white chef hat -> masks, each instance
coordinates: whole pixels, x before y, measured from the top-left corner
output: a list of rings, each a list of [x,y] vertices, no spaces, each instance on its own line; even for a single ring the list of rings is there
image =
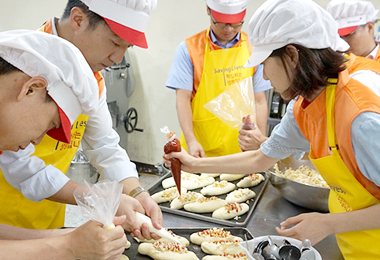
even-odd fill
[[[85,59],[79,50],[73,45],[67,41],[56,36],[41,32],[26,30],[15,30],[0,33],[0,57],[20,70],[31,77],[39,76],[45,78],[47,82],[47,92],[57,105],[59,111],[62,127],[48,131],[48,135],[62,142],[70,143],[71,137],[71,126],[80,114],[90,114],[96,110],[98,106],[99,89],[93,73]]]
[[[224,23],[237,23],[243,21],[246,13],[247,3],[248,5],[248,0],[205,0],[207,5],[211,10],[212,15],[216,21]]]
[[[80,0],[88,6],[90,10],[104,18],[104,19],[111,29],[120,37],[131,44],[144,48],[148,47],[145,35],[144,33],[147,26],[150,14],[153,12],[157,5],[157,0]]]
[[[253,46],[252,54],[245,65],[247,67],[254,67],[262,62],[275,50],[290,44],[298,44],[311,49],[323,49],[329,47],[337,51],[346,51],[350,46],[339,37],[337,24],[328,12],[317,4],[310,0],[268,0],[256,10],[249,23],[249,28],[248,32],[250,42]]]
[[[333,0],[329,2],[326,10],[329,12],[338,23],[338,32],[340,36],[345,36],[353,32],[358,26],[363,25],[369,22],[374,22],[377,18],[379,10],[376,10],[374,6],[371,2],[367,1],[347,0]]]

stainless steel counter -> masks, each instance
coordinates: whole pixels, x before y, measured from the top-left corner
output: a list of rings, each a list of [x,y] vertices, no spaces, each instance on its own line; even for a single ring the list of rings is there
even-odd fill
[[[311,211],[293,204],[284,199],[276,189],[269,183],[252,216],[248,223],[247,227],[254,236],[271,235],[278,235],[274,228],[277,226],[283,221],[289,217],[297,215],[301,213],[311,212]],[[188,218],[168,213],[163,213],[164,217],[164,227],[198,227],[202,228],[221,227],[219,225],[212,223]],[[336,242],[335,236],[329,236],[315,246],[321,255],[323,259],[330,260],[345,260],[341,254]]]

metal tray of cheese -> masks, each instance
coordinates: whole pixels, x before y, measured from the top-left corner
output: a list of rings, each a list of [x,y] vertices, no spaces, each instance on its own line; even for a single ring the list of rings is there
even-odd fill
[[[238,217],[238,219],[225,220],[217,219],[212,217],[212,213],[195,213],[187,211],[183,209],[178,209],[180,210],[170,208],[170,202],[167,202],[158,204],[162,211],[187,217],[219,224],[226,226],[239,226],[243,227],[247,226],[249,220],[253,212],[265,189],[268,183],[268,179],[263,171],[261,174],[264,176],[265,180],[258,185],[249,189],[253,190],[256,194],[256,197],[250,200],[248,204],[249,206],[249,211],[246,213]],[[159,192],[163,190],[162,183],[163,180],[172,176],[171,171],[169,171],[147,190],[152,194]],[[227,194],[217,195],[217,197],[224,199],[226,198]],[[192,191],[200,193],[201,188],[193,190]],[[236,185],[241,179],[231,182]],[[215,181],[220,181],[219,177],[215,177]],[[210,195],[205,197],[211,197]]]
[[[194,252],[200,260],[207,255],[201,250],[201,246],[194,244],[190,242],[190,235],[193,233],[205,230],[208,228],[172,228],[168,227],[167,229],[173,231],[177,235],[184,237],[189,240],[190,244],[187,248],[190,251]],[[139,243],[133,238],[129,235],[126,236],[131,243],[131,247],[123,252],[131,259],[152,260],[149,256],[138,254],[138,247]],[[253,236],[249,230],[243,227],[228,227],[222,229],[226,231],[230,231],[232,235],[240,237],[244,240],[246,239],[249,240],[253,239]]]

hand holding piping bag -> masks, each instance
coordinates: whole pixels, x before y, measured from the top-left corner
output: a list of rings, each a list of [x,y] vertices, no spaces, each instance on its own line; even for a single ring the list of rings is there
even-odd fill
[[[167,154],[173,152],[180,152],[181,150],[181,146],[180,142],[176,137],[174,132],[169,130],[167,126],[165,126],[159,130],[161,130],[161,132],[165,133],[167,138],[167,142],[164,147],[164,153]],[[176,184],[177,189],[180,195],[181,195],[181,162],[179,159],[175,158],[171,158],[170,160],[171,164],[171,168],[172,174]]]

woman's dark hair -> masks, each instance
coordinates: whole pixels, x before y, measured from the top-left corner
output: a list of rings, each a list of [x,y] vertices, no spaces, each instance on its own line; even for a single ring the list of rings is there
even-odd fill
[[[11,64],[2,58],[0,56],[0,76],[10,74],[14,72],[21,71],[21,70]]]
[[[348,60],[339,52],[334,51],[330,48],[320,49],[310,49],[300,45],[292,44],[298,50],[299,56],[298,63],[294,72],[294,77],[289,88],[282,95],[287,99],[292,99],[299,95],[300,95],[307,99],[311,97],[314,94],[315,90],[325,87],[329,85],[328,80],[330,78],[337,78],[339,73],[346,68],[345,63]],[[289,77],[289,72],[286,63],[287,46],[274,50],[270,57],[279,57]]]
[[[105,23],[105,21],[102,17],[95,13],[89,10],[88,6],[81,1],[79,0],[69,0],[61,17],[62,20],[66,19],[70,17],[71,11],[74,7],[79,7],[85,14],[89,20],[89,29],[94,29],[101,23]]]

